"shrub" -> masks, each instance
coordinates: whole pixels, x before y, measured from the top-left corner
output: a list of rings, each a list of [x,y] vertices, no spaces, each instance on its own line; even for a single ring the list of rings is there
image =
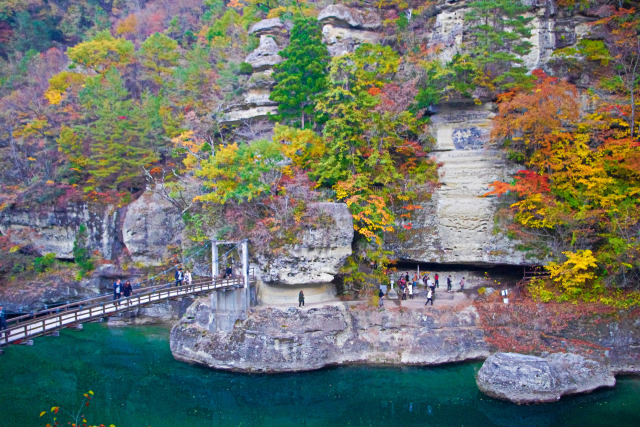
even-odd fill
[[[239,74],[251,75],[253,72],[253,68],[250,63],[245,62],[243,62],[239,64],[239,66],[238,70]]]
[[[33,262],[33,266],[36,271],[41,273],[47,271],[54,265],[56,261],[56,257],[54,253],[48,253],[41,257],[36,257]]]

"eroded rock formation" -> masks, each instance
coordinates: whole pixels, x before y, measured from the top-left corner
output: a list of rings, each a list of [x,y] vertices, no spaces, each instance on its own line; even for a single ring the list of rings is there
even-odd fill
[[[287,285],[318,284],[331,282],[346,259],[352,253],[353,227],[352,217],[345,203],[337,203],[323,202],[310,204],[310,209],[321,219],[313,227],[307,228],[299,238],[299,242],[291,246],[286,246],[276,254],[259,254],[257,259],[259,267],[262,272],[261,278],[264,283],[277,283]]]
[[[473,306],[457,312],[419,311],[390,312],[364,308],[351,309],[348,305],[339,303],[306,310],[269,308],[252,309],[246,320],[238,321],[231,331],[219,331],[212,325],[207,298],[200,298],[188,311],[186,315],[171,331],[171,351],[176,359],[220,369],[248,372],[286,372],[311,370],[333,365],[359,363],[383,364],[430,365],[485,358],[490,354],[478,324],[478,316]]]
[[[422,207],[413,214],[411,230],[405,231],[399,237],[388,236],[389,246],[400,259],[422,262],[461,264],[525,264],[533,262],[525,258],[525,254],[515,249],[515,242],[509,240],[494,221],[498,200],[494,197],[483,197],[490,189],[489,184],[509,179],[510,173],[515,172],[514,166],[507,162],[502,151],[489,141],[492,113],[490,105],[478,107],[466,105],[457,106],[452,105],[441,108],[432,118],[432,133],[436,141],[432,156],[441,166],[439,170],[439,185],[430,200],[418,201]]]
[[[589,392],[601,387],[613,387],[617,381],[606,365],[585,358],[579,355],[568,353],[555,353],[543,358],[539,357],[514,353],[497,353],[487,358],[477,376],[477,384],[480,390],[490,396],[520,404],[531,403],[553,402],[558,400],[565,395]]]
[[[111,206],[95,208],[86,203],[70,203],[63,207],[53,206],[38,206],[27,208],[6,208],[0,212],[0,233],[9,237],[14,244],[31,247],[32,250],[41,254],[54,253],[58,259],[73,259],[73,246],[81,226],[86,227],[88,247],[98,251],[102,257],[109,259],[117,255],[122,247],[119,228],[120,214],[119,210]]]
[[[172,204],[156,192],[148,190],[136,200],[127,207],[122,227],[123,241],[133,261],[149,265],[159,265],[165,262],[169,255],[169,246],[173,245],[177,247],[180,245],[184,226],[179,212]]]

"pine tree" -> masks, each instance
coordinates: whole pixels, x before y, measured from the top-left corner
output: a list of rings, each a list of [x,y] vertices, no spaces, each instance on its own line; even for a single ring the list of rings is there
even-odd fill
[[[71,128],[64,128],[58,140],[59,149],[68,156],[72,167],[77,173],[89,175],[86,181],[85,191],[130,190],[137,188],[140,183],[142,167],[157,161],[158,157],[153,148],[156,137],[154,130],[153,115],[149,110],[154,104],[140,105],[132,101],[119,72],[112,67],[104,76],[89,77],[78,97],[85,113],[83,123]]]
[[[482,81],[475,82],[491,89],[508,89],[516,86],[531,85],[533,81],[527,74],[527,70],[523,63],[522,57],[530,51],[531,44],[527,39],[532,36],[529,24],[532,18],[526,18],[521,14],[528,10],[520,0],[476,0],[469,5],[470,9],[464,19],[471,24],[471,32],[473,40],[469,50],[469,54],[478,71]]]
[[[312,117],[316,100],[320,94],[324,92],[327,84],[326,78],[329,61],[329,53],[322,41],[322,34],[316,18],[297,18],[291,31],[290,44],[279,53],[286,60],[274,67],[274,77],[276,84],[270,96],[271,100],[279,103],[279,120],[294,121],[299,117],[301,129],[308,123],[306,119]]]

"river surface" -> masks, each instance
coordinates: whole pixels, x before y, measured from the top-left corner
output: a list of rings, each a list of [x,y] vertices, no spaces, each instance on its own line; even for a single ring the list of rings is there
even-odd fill
[[[478,392],[474,379],[480,363],[462,364],[431,368],[344,367],[297,374],[251,375],[215,371],[174,361],[170,352],[167,327],[139,327],[109,328],[102,324],[89,324],[82,330],[65,330],[57,337],[36,337],[34,346],[12,346],[0,357],[0,426],[44,426],[46,416],[39,419],[39,413],[54,406],[61,406],[58,419],[64,427],[81,402],[83,393],[91,390],[95,393],[91,404],[83,413],[90,423],[114,424],[119,427],[152,426],[403,426],[414,425],[505,426],[532,425],[541,426],[640,425],[640,378],[620,377],[616,388],[565,399],[558,403],[533,406],[519,406],[491,399]]]

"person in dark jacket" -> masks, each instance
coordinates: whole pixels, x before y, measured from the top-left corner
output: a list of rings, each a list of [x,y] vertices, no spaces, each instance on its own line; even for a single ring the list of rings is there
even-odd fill
[[[130,281],[126,281],[124,285],[123,290],[124,297],[128,298],[129,297],[132,295],[133,290]]]
[[[6,315],[6,311],[4,310],[3,306],[0,305],[0,333],[6,330],[6,332],[4,332],[5,338],[6,339],[8,339],[9,335],[9,331],[7,329]]]
[[[303,290],[300,290],[298,298],[299,302],[299,307],[304,306],[305,304],[305,300]]]
[[[175,286],[181,286],[183,283],[184,275],[181,267],[178,267],[174,274],[175,282]]]
[[[117,279],[117,281],[113,283],[113,299],[114,301],[118,300],[121,296],[122,288],[121,280],[119,279]]]

